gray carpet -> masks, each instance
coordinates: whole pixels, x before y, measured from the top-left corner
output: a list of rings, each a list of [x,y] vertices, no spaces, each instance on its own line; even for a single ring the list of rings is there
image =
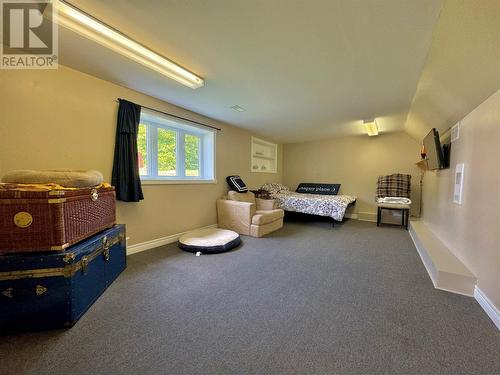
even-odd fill
[[[26,334],[0,338],[0,374],[7,374],[353,374],[500,374],[500,334],[474,299],[434,289],[407,232],[394,226],[377,228],[373,223],[348,221],[331,229],[327,222],[287,223],[284,229],[263,239],[243,238],[244,244],[236,251],[224,254],[196,256],[178,250],[174,244],[129,257],[129,267],[73,329],[68,330]]]

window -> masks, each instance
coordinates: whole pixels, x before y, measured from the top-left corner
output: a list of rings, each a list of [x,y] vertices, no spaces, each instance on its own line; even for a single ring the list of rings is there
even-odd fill
[[[195,126],[186,121],[176,119],[170,116],[153,114],[148,111],[142,110],[138,136],[138,158],[141,181],[214,181],[215,133],[211,130]]]

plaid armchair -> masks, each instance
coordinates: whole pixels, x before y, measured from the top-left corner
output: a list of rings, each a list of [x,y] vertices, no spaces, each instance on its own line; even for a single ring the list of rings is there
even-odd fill
[[[377,183],[376,197],[378,209],[377,214],[377,226],[381,225],[382,212],[385,209],[402,211],[402,224],[408,230],[409,213],[411,202],[410,198],[411,188],[411,175],[395,173],[391,175],[383,176],[379,176]],[[395,199],[396,197],[401,199]]]
[[[401,174],[397,173],[392,175],[382,176],[378,176],[376,195],[377,198],[392,197],[399,197],[410,198],[411,186],[411,175],[405,174]]]

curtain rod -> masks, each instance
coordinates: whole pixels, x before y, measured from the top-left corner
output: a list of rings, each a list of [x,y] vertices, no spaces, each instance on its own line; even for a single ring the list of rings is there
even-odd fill
[[[136,104],[143,108],[156,112],[160,113],[179,119],[183,120],[200,125],[206,127],[219,131],[222,129],[209,125],[193,120],[183,117],[170,113],[155,109],[150,107],[135,103]],[[121,100],[127,100],[125,99],[119,98],[115,101],[119,102]]]

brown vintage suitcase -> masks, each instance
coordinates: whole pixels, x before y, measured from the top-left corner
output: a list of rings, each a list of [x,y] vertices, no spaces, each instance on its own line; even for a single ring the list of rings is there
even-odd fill
[[[0,254],[20,252],[60,251],[107,228],[111,228],[116,222],[114,188],[107,184],[103,184],[94,188],[63,188],[57,185],[34,185],[12,184],[0,184]]]

